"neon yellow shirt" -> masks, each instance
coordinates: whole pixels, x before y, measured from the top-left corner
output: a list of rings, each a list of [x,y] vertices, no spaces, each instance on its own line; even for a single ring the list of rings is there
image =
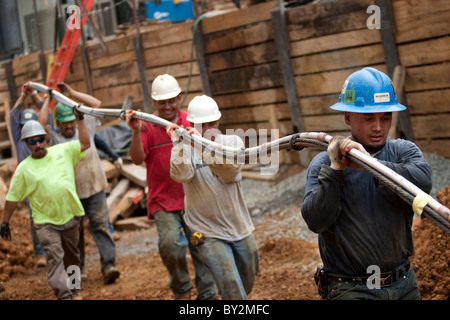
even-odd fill
[[[35,159],[29,156],[20,163],[16,169],[12,178],[6,200],[17,202],[24,200],[28,195],[30,199],[30,205],[32,209],[34,224],[50,223],[56,225],[62,225],[66,223],[74,217],[83,216],[84,210],[76,191],[74,171],[74,166],[85,154],[85,152],[80,152],[80,143],[78,139],[70,142],[57,145],[47,148],[47,155],[40,159]]]

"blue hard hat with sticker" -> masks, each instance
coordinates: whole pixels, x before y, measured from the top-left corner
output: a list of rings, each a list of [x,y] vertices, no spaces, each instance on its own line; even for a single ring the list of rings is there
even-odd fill
[[[395,92],[391,79],[384,73],[372,67],[367,67],[351,74],[345,81],[341,92],[339,96],[339,102],[331,106],[331,109],[345,112],[366,113],[393,112],[406,110],[405,106],[398,103],[398,99]]]

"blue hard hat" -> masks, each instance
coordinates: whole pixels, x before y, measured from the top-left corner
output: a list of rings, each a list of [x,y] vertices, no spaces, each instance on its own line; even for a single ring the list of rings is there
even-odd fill
[[[406,107],[398,103],[398,99],[395,93],[391,79],[384,73],[372,67],[367,67],[351,74],[345,81],[341,92],[339,96],[339,102],[331,106],[331,109],[347,112],[364,113],[376,113],[402,111],[406,109]]]

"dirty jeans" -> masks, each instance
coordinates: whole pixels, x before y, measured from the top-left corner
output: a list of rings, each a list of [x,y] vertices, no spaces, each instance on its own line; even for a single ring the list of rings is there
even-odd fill
[[[239,241],[229,242],[213,238],[205,238],[203,243],[198,246],[199,253],[205,263],[211,270],[218,286],[223,300],[244,300],[248,299],[247,295],[251,292],[257,276],[259,272],[259,259],[258,248],[254,237],[251,233],[249,236]]]
[[[85,211],[85,215],[89,220],[89,228],[98,249],[100,257],[101,269],[103,274],[110,267],[115,265],[115,243],[109,231],[108,223],[109,219],[109,212],[106,200],[106,195],[104,191],[102,191],[86,199],[80,199]],[[79,245],[81,261],[81,270],[84,270],[85,258],[84,227],[82,220],[80,226],[80,240]]]
[[[72,290],[68,288],[67,281],[69,278],[67,271],[68,267],[73,265],[79,267],[80,263],[79,251],[77,246],[79,238],[79,218],[73,218],[65,224],[60,226],[48,223],[40,224],[33,224],[39,240],[47,255],[48,269],[47,276],[49,285],[53,290],[57,298],[61,300],[68,300],[72,299]]]
[[[328,288],[329,292],[327,296],[327,300],[420,300],[420,294],[415,273],[411,266],[404,278],[402,278],[394,282],[391,286],[378,288],[369,289],[367,285],[341,282],[336,282],[329,284]]]
[[[193,287],[190,278],[186,256],[187,247],[189,247],[190,252],[195,271],[195,282],[198,293],[197,299],[201,300],[212,299],[216,298],[216,287],[211,273],[203,263],[196,248],[188,241],[191,233],[185,224],[182,218],[182,211],[166,212],[168,211],[157,211],[154,216],[159,237],[158,245],[160,256],[170,275],[170,279],[169,286],[175,295],[187,295]]]

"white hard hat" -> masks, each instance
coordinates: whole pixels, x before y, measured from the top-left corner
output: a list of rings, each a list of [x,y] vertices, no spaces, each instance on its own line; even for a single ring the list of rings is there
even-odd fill
[[[217,104],[214,99],[205,95],[197,96],[192,99],[188,106],[187,113],[188,111],[187,119],[189,122],[196,123],[206,123],[216,121],[221,118],[221,113]]]
[[[31,137],[45,135],[47,134],[42,125],[38,121],[34,120],[30,120],[26,122],[22,128],[21,133],[21,140],[23,141],[28,138]]]
[[[171,99],[178,96],[181,90],[177,81],[173,76],[166,74],[160,75],[156,77],[152,84],[151,95],[153,100],[166,100]]]

